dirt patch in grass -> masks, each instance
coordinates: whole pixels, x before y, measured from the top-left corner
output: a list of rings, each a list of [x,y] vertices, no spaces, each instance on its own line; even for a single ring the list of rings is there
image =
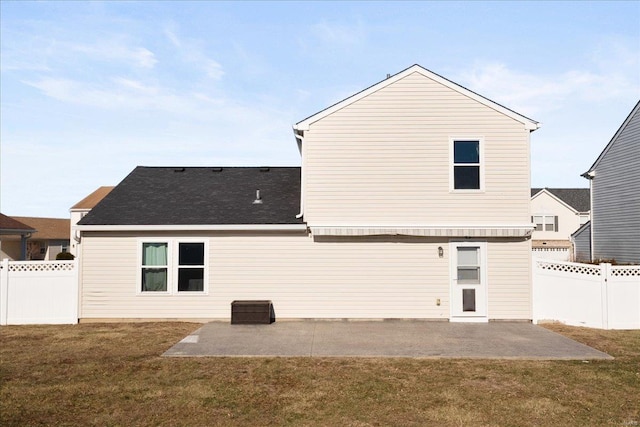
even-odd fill
[[[261,424],[266,425],[337,425],[360,426],[396,425],[411,426],[433,425],[450,426],[484,425],[553,426],[582,425],[640,426],[640,331],[604,331],[547,324],[549,329],[613,355],[615,360],[584,362],[580,361],[452,360],[325,358],[161,358],[161,354],[200,325],[180,323],[137,323],[133,324],[83,324],[71,326],[13,326],[0,328],[0,426],[44,425],[111,425],[200,426]]]

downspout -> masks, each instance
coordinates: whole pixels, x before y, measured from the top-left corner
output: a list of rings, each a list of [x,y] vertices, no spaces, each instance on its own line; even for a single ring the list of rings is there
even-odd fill
[[[294,125],[293,129],[295,138],[296,138],[301,157],[301,177],[300,200],[300,212],[296,215],[296,219],[302,218],[304,213],[304,199],[305,177],[305,156],[303,155],[304,147],[304,132],[297,129]]]
[[[593,211],[594,213],[593,206],[593,179],[595,175],[594,171],[591,171],[584,175],[582,175],[589,179],[590,189],[590,212],[589,216],[590,226],[590,258],[592,262],[595,260],[594,245],[594,221]]]
[[[21,234],[21,260],[26,260],[27,244],[27,239],[29,239],[32,235],[32,233],[24,233],[26,234]]]

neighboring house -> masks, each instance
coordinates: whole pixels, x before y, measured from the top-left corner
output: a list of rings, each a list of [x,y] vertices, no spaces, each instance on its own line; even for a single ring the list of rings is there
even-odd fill
[[[614,260],[621,263],[631,263],[640,264],[640,103],[639,101],[591,167],[582,176],[590,180],[591,192],[591,220],[589,229],[585,228],[575,235],[576,245],[582,245],[576,250],[589,255],[590,260]],[[590,233],[590,247],[586,246],[583,234]]]
[[[15,219],[0,213],[0,259],[21,260],[25,260],[27,256],[27,240],[36,230],[32,227],[25,224]]]
[[[36,230],[27,240],[27,245],[26,260],[55,260],[57,255],[61,252],[69,252],[69,219],[59,218],[51,218],[29,217],[14,216],[12,218],[27,225]]]
[[[79,233],[76,229],[77,223],[107,195],[113,190],[114,186],[102,186],[97,189],[70,208],[70,251],[73,255],[77,255],[76,247]]]
[[[233,300],[272,300],[277,318],[425,318],[483,322],[492,319],[532,319],[531,285],[530,133],[539,127],[538,123],[421,67],[417,64],[295,124],[294,135],[301,154],[301,168],[137,167],[77,224],[80,232],[80,321],[119,319],[229,319]]]
[[[572,244],[569,236],[589,220],[590,202],[589,188],[532,188],[531,193],[531,219],[536,227],[532,237],[532,249],[535,256],[540,257],[568,261],[572,259]]]

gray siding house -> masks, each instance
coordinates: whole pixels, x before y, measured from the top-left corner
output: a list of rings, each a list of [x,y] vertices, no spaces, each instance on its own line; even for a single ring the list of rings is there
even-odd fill
[[[591,260],[613,260],[623,263],[640,263],[640,102],[638,102],[611,140],[591,167],[582,176],[590,180],[592,202],[591,203]]]
[[[571,235],[571,240],[573,244],[574,250],[574,260],[577,262],[587,262],[591,261],[591,222],[589,221],[581,226],[578,230]]]

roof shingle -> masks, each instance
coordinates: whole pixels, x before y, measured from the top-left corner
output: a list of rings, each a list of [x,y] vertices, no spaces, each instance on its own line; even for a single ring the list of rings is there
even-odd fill
[[[590,211],[590,188],[544,188],[544,189],[551,193],[574,209],[579,212],[586,212]],[[531,188],[531,197],[543,190],[543,188]]]
[[[95,207],[101,200],[113,190],[114,186],[102,186],[97,189],[93,192],[71,207],[71,209],[91,209]]]
[[[29,226],[37,231],[30,237],[34,240],[70,240],[70,219],[66,218],[52,218],[30,217],[23,217],[15,216],[13,218]]]
[[[303,220],[295,218],[300,208],[300,167],[294,167],[146,167],[137,167],[78,223],[82,225],[200,225],[223,224],[300,224]],[[258,189],[263,203],[253,204]]]

